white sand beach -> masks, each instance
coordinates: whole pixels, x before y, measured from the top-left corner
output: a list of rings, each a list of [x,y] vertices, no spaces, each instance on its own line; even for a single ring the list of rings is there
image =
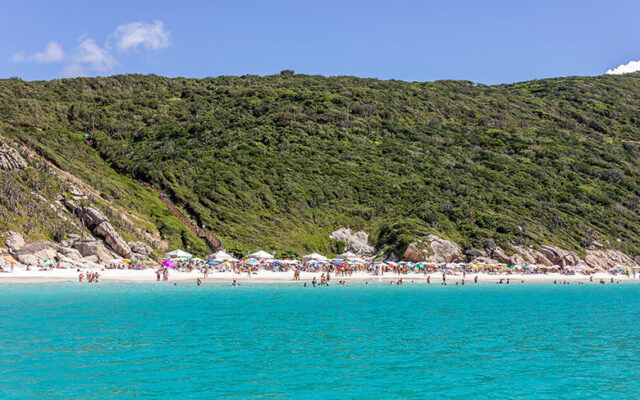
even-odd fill
[[[460,284],[464,278],[466,284],[472,284],[476,275],[479,283],[491,283],[509,279],[510,283],[538,283],[587,282],[593,277],[593,282],[597,284],[601,279],[610,285],[612,277],[614,282],[640,283],[640,275],[630,276],[602,272],[591,275],[580,274],[570,275],[556,273],[538,274],[506,273],[498,274],[476,273],[467,273],[466,278],[460,273],[446,275],[447,284]],[[193,271],[189,272],[171,271],[169,275],[169,282],[195,282],[199,277],[203,284],[210,283],[230,283],[234,280],[241,283],[296,283],[311,282],[314,277],[319,280],[323,272],[310,272],[302,271],[300,275],[300,281],[293,281],[293,272],[276,272],[265,270],[257,270],[250,275],[246,273],[220,272],[216,271],[210,272],[205,279],[203,272]],[[13,272],[0,273],[0,283],[23,283],[38,282],[77,281],[80,273],[75,269],[28,270],[17,266]],[[405,274],[387,273],[381,276],[363,272],[355,272],[351,275],[341,276],[331,275],[331,283],[336,284],[341,280],[348,282],[359,282],[396,281],[401,278],[404,282],[427,283],[429,277],[432,284],[442,284],[442,273],[436,273],[427,274],[410,272]],[[80,271],[86,276],[87,272],[99,272],[101,281],[140,282],[156,282],[156,269],[133,270],[87,269]]]

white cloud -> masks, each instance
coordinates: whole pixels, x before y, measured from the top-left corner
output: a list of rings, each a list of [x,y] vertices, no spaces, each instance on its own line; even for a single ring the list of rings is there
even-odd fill
[[[158,50],[166,48],[170,45],[170,32],[165,29],[162,21],[157,20],[152,23],[138,22],[132,22],[127,24],[119,25],[110,37],[108,41],[108,46],[114,43],[118,50],[126,50],[142,46],[148,50]]]
[[[608,70],[605,74],[622,74],[635,72],[640,71],[640,61],[630,61],[629,63],[620,65],[617,67],[613,69]]]
[[[12,62],[27,62],[48,63],[57,62],[63,60],[65,55],[61,45],[56,42],[49,42],[46,47],[44,51],[30,55],[28,55],[24,52],[20,52],[15,54],[12,58]]]
[[[100,46],[94,40],[83,35],[79,38],[77,47],[65,52],[59,43],[53,41],[48,43],[44,51],[32,54],[28,54],[22,51],[17,53],[11,58],[11,62],[31,62],[40,63],[65,62],[62,72],[65,77],[87,76],[93,73],[106,73],[113,69],[118,63],[114,55],[115,51],[113,47],[121,51],[142,47],[147,50],[159,50],[170,46],[170,32],[165,29],[162,21],[156,20],[151,23],[141,22],[132,22],[118,26],[112,34],[108,37],[104,46]]]
[[[72,60],[74,63],[97,72],[105,72],[117,65],[116,59],[105,49],[97,45],[93,39],[89,38],[82,41],[72,56]],[[77,66],[73,68],[77,70]]]

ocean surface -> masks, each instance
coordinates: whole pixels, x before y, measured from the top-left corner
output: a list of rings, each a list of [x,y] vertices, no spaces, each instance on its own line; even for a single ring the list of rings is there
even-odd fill
[[[41,284],[0,284],[0,399],[290,399],[640,399],[640,284],[600,285],[555,285],[533,284],[445,286],[407,283],[403,286],[356,283],[343,287],[304,288],[297,284],[214,285],[131,283],[78,284],[69,282]]]

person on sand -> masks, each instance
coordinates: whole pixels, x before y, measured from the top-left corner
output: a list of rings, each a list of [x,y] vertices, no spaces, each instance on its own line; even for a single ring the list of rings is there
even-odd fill
[[[314,276],[312,280],[312,283],[313,287],[316,287],[317,283],[316,277]]]
[[[202,281],[201,280],[199,277],[197,280],[197,286],[201,286]]]
[[[461,284],[463,287],[465,284],[465,279],[462,279]]]
[[[82,282],[84,278],[84,274],[82,273],[80,273],[79,276],[79,282]]]
[[[160,281],[161,279],[161,273],[159,269],[157,270],[156,271],[156,277],[157,279],[155,280]]]
[[[614,279],[612,276],[610,281],[613,285],[614,282]]]
[[[427,284],[430,284],[431,283],[431,279],[430,276],[431,275],[427,276]]]
[[[590,278],[590,282],[593,282],[593,277],[591,274]]]
[[[443,283],[446,282],[446,276],[444,272],[442,274],[442,279]]]
[[[100,275],[97,271],[94,275],[94,282],[97,283],[99,282],[99,279]]]

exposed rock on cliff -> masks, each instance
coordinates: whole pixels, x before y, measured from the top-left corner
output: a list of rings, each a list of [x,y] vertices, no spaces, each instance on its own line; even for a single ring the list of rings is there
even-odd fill
[[[16,150],[4,143],[0,142],[0,169],[8,171],[19,169],[25,169],[28,165],[26,161],[22,157]]]
[[[21,249],[25,245],[25,241],[23,237],[20,233],[13,231],[8,231],[5,235],[6,239],[5,240],[5,244],[10,251],[17,251]]]
[[[37,242],[30,244],[15,252],[13,254],[17,261],[26,265],[38,265],[44,260],[56,261],[58,256],[55,243],[43,241],[41,242]]]
[[[79,207],[74,201],[65,199],[63,202],[66,207],[77,215],[92,232],[95,236],[102,238],[120,257],[130,257],[133,252],[127,243],[116,231],[102,212],[95,208],[91,207]]]
[[[588,250],[584,261],[590,266],[599,270],[605,270],[617,266],[633,266],[637,265],[634,259],[619,251],[611,250]]]
[[[431,262],[460,262],[464,261],[464,257],[459,246],[453,242],[441,238],[435,235],[429,235],[423,240],[417,241],[410,244],[404,254],[404,259],[414,262],[424,261]]]
[[[375,247],[369,244],[369,234],[363,231],[360,231],[352,233],[349,228],[342,228],[335,231],[329,236],[332,239],[345,242],[347,248],[344,250],[350,251],[360,256],[370,256],[375,254]]]

